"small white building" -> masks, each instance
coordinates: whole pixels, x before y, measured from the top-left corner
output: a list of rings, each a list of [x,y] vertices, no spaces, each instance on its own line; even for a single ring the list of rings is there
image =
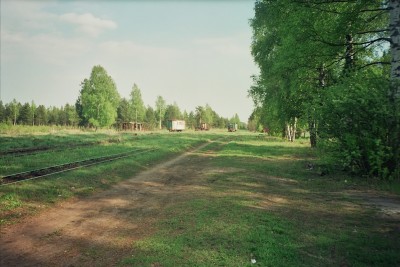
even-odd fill
[[[185,121],[183,120],[169,120],[167,124],[167,129],[170,131],[177,131],[179,132],[185,130]]]

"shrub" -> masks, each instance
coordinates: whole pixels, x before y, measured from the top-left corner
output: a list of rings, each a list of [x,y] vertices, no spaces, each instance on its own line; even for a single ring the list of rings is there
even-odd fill
[[[376,76],[372,73],[363,73],[363,75],[355,76],[329,88],[324,94],[325,100],[320,110],[321,118],[320,133],[321,141],[331,143],[329,147],[334,148],[330,156],[334,156],[341,164],[343,168],[357,174],[377,176],[381,178],[388,178],[396,171],[390,168],[390,162],[393,156],[394,148],[390,146],[389,141],[390,130],[388,118],[390,117],[391,111],[387,95],[387,91],[389,87],[389,82],[380,76]]]

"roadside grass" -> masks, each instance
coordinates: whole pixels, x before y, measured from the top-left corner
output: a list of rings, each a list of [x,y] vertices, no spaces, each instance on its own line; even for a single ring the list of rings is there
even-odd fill
[[[160,219],[156,226],[156,233],[133,244],[132,256],[121,261],[121,266],[400,266],[400,232],[398,228],[398,221],[388,219],[378,214],[378,210],[349,195],[348,190],[368,189],[365,184],[342,174],[320,176],[319,171],[308,169],[308,163],[316,163],[315,152],[300,142],[292,144],[275,140],[255,140],[254,136],[232,136],[208,146],[193,157],[205,158],[202,165],[204,171],[203,176],[197,180],[197,185],[204,189],[195,193],[191,192],[185,199],[170,206],[159,215]],[[251,264],[251,258],[257,262]]]
[[[174,135],[166,134],[146,134],[136,135],[130,134],[106,135],[102,133],[92,133],[89,137],[85,135],[77,135],[70,134],[65,136],[64,141],[68,144],[71,140],[80,141],[82,136],[84,140],[107,140],[111,138],[119,138],[122,142],[106,142],[88,147],[48,152],[44,151],[37,154],[20,157],[5,156],[0,158],[0,177],[10,173],[14,173],[43,167],[85,159],[89,157],[98,157],[138,149],[154,148],[153,151],[118,160],[71,171],[20,183],[0,186],[0,225],[13,223],[26,216],[34,214],[40,210],[61,201],[74,197],[81,197],[90,195],[101,190],[106,190],[119,181],[130,178],[139,172],[204,142],[209,138],[187,134]],[[50,137],[47,141],[50,146],[56,146],[60,144],[59,140]],[[21,143],[27,143],[26,136],[21,136]],[[44,141],[47,136],[43,136]]]

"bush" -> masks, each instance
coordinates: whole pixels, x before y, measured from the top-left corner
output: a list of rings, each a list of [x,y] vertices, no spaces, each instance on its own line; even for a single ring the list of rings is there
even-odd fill
[[[344,169],[349,170],[356,174],[376,176],[385,179],[390,177],[396,171],[391,169],[390,162],[393,157],[394,149],[389,143],[389,134],[395,134],[390,132],[389,118],[391,113],[387,95],[388,95],[389,81],[370,72],[371,73],[361,73],[341,82],[340,84],[331,87],[325,93],[325,101],[320,109],[321,118],[320,133],[321,141],[330,143],[329,147],[334,148],[331,154],[340,162]]]

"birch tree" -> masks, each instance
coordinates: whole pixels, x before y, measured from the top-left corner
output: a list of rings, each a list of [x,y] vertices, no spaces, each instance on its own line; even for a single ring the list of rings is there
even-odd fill
[[[32,126],[36,125],[35,124],[35,120],[36,110],[37,108],[34,102],[35,101],[31,101],[31,107],[30,105],[31,111],[31,116],[32,116],[31,118]]]
[[[400,178],[400,107],[399,109],[400,103],[400,0],[389,0],[389,8],[390,18],[389,22],[391,58],[391,65],[390,74],[391,86],[389,91],[389,95],[390,101],[393,107],[393,118],[391,121],[391,130],[392,132],[389,138],[390,140],[390,144],[393,148],[393,157],[390,163],[392,168],[396,170],[397,178]]]
[[[162,96],[157,96],[156,102],[155,103],[156,109],[155,111],[157,115],[156,114],[159,124],[159,128],[161,131],[162,127],[162,122],[164,119],[165,114],[166,110],[166,102],[163,98]]]
[[[128,122],[132,121],[133,117],[132,119],[130,109],[130,104],[128,100],[126,98],[122,98],[119,104],[117,111],[118,123]]]
[[[130,103],[131,117],[134,118],[135,122],[143,122],[145,115],[146,110],[145,107],[139,87],[135,84],[134,84],[131,91],[130,96]]]
[[[266,1],[255,2],[255,16],[251,23],[253,30],[252,54],[260,69],[260,75],[254,77],[254,84],[249,91],[261,115],[260,121],[272,125],[273,130],[286,128],[286,133],[291,132],[294,125],[309,122],[310,146],[317,146],[317,138],[332,141],[344,151],[349,164],[358,164],[358,170],[384,176],[388,173],[395,173],[398,168],[393,162],[399,162],[399,125],[398,104],[400,67],[399,60],[399,0],[393,0],[385,2],[375,0],[362,0],[356,1],[296,0]],[[392,105],[388,106],[387,91],[389,91]],[[386,86],[390,71],[391,86]],[[391,110],[391,115],[387,114],[385,110]],[[336,117],[336,121],[329,118]]]
[[[117,109],[120,99],[120,97],[115,84],[113,80],[102,66],[98,65],[93,67],[91,74],[89,79],[85,79],[81,84],[82,88],[77,103],[78,108],[77,113],[81,115],[89,124],[95,127],[110,127],[115,121],[117,117]]]
[[[10,104],[9,102],[10,111],[11,109],[12,121],[14,126],[16,125],[20,110],[20,104],[15,100],[17,99],[13,99],[13,100]]]

